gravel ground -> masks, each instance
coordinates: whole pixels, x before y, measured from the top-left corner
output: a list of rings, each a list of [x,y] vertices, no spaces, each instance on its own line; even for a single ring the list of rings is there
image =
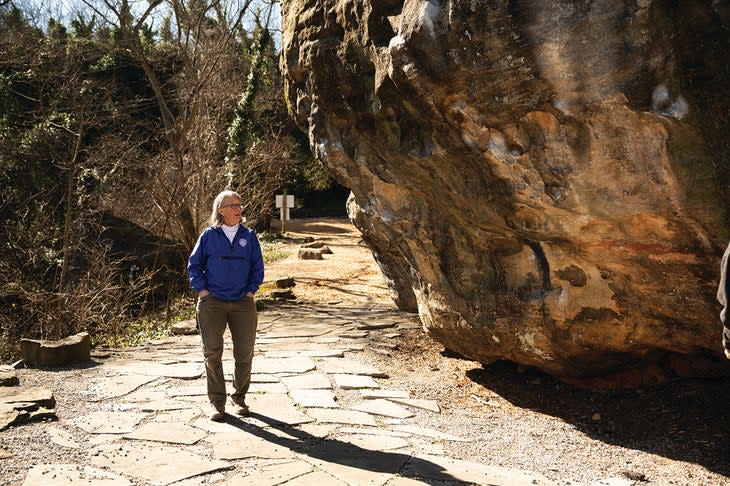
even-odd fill
[[[541,473],[554,481],[590,484],[600,479],[619,477],[632,480],[638,485],[730,485],[730,453],[728,449],[729,416],[725,411],[730,401],[730,379],[687,380],[662,386],[630,391],[599,392],[583,390],[558,382],[546,375],[505,362],[484,367],[479,363],[454,357],[417,329],[398,339],[400,348],[387,357],[371,352],[361,354],[362,360],[389,372],[391,386],[406,388],[416,398],[437,399],[443,408],[440,415],[421,413],[424,425],[479,439],[471,443],[450,442],[446,444],[446,455],[500,466],[521,468]]]
[[[566,385],[533,370],[524,370],[511,363],[499,362],[489,366],[456,357],[416,328],[388,341],[397,348],[386,350],[372,346],[347,356],[379,368],[390,376],[383,386],[408,390],[414,398],[438,400],[443,413],[416,412],[419,425],[477,439],[470,443],[444,442],[444,454],[455,458],[535,471],[562,484],[591,484],[599,479],[618,477],[633,480],[636,485],[666,485],[711,486],[730,485],[730,453],[727,446],[730,429],[730,379],[686,380],[639,390],[615,392],[586,391]],[[266,271],[275,276],[293,276],[297,282],[296,291],[301,306],[316,303],[391,305],[387,290],[368,251],[358,244],[358,234],[343,220],[319,221],[314,228],[292,222],[288,231],[295,237],[311,236],[328,241],[334,252],[332,260],[315,262],[296,260],[296,243],[287,248],[293,256],[272,265]],[[0,434],[0,459],[4,451],[12,451],[11,457],[0,460],[0,485],[20,485],[30,464],[85,462],[84,450],[59,447],[49,441],[46,422],[10,428]],[[102,402],[86,402],[83,392],[94,369],[61,369],[50,373],[31,369],[18,370],[22,386],[40,385],[53,390],[57,401],[57,411],[65,419],[101,409],[112,410],[120,404],[114,400]],[[208,442],[188,447],[193,452],[210,454]],[[348,395],[337,398],[346,404]]]

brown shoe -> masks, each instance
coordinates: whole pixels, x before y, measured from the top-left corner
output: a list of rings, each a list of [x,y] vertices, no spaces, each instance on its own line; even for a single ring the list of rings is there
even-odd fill
[[[235,408],[236,414],[244,416],[244,415],[248,415],[250,411],[248,406],[246,405],[245,400],[241,399],[236,399],[231,395],[231,401]]]
[[[211,403],[210,406],[210,412],[209,419],[212,421],[220,421],[224,419],[225,413],[225,406],[217,406]]]

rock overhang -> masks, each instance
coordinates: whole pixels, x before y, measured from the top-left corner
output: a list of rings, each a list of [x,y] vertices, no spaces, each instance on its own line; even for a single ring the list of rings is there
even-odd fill
[[[566,2],[553,12],[553,2],[434,2],[293,1],[283,4],[284,43],[282,57],[288,99],[299,126],[308,131],[315,154],[338,181],[351,189],[350,214],[374,252],[399,307],[418,312],[430,334],[452,350],[483,362],[506,358],[572,380],[655,364],[672,356],[719,358],[719,324],[714,296],[721,253],[730,234],[727,215],[729,158],[721,143],[730,134],[724,93],[730,86],[726,16],[702,1],[680,6],[659,2]],[[313,17],[327,19],[320,30],[309,25]]]

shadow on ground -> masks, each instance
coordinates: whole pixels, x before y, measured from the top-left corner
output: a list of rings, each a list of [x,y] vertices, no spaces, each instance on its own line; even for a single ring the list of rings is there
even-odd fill
[[[263,427],[248,423],[234,416],[226,416],[226,422],[246,432],[272,443],[320,461],[357,470],[397,475],[402,474],[405,469],[419,471],[418,477],[426,476],[429,480],[442,482],[448,484],[466,484],[452,476],[439,465],[424,459],[397,450],[383,451],[365,449],[351,443],[329,438],[320,438],[259,413],[252,413],[249,416],[279,431],[275,434]]]
[[[730,432],[730,378],[706,379],[688,379],[634,391],[591,391],[574,388],[536,371],[518,372],[515,363],[499,362],[492,365],[470,370],[466,375],[475,382],[491,390],[517,406],[563,419],[594,439],[626,448],[644,451],[673,459],[695,463],[721,475],[730,476],[730,463],[728,459],[728,447]],[[593,420],[595,413],[601,414],[600,420]]]

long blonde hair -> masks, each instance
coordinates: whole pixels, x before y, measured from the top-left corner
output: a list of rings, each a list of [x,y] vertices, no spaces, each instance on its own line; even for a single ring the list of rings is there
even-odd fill
[[[223,216],[218,212],[226,197],[236,197],[240,202],[241,198],[237,192],[229,190],[227,190],[219,193],[216,197],[213,202],[212,210],[210,218],[210,224],[213,226],[221,226],[223,223]]]

